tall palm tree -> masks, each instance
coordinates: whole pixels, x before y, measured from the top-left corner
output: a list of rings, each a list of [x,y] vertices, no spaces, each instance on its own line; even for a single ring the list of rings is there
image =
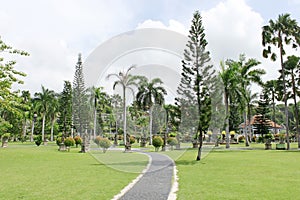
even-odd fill
[[[290,96],[293,98],[294,104],[294,111],[296,127],[296,131],[298,140],[298,148],[300,148],[300,140],[299,119],[299,112],[297,104],[297,94],[300,94],[300,91],[297,86],[297,78],[296,74],[297,68],[299,71],[300,65],[300,57],[297,57],[293,55],[294,56],[288,56],[288,60],[284,63],[286,70],[287,73],[286,74],[289,79],[288,82],[289,87],[292,89]]]
[[[51,100],[53,99],[54,95],[54,91],[52,90],[46,89],[43,85],[42,87],[42,91],[34,94],[35,98],[35,100],[37,103],[38,112],[41,114],[42,118],[42,138],[43,142],[45,139],[44,134],[45,136],[45,126],[46,116],[49,112],[51,109]]]
[[[50,99],[50,105],[51,109],[49,110],[49,114],[48,112],[51,122],[51,126],[50,137],[50,141],[53,141],[53,138],[54,126],[59,114],[59,102],[56,94],[54,94]]]
[[[270,98],[272,102],[272,120],[276,125],[276,108],[275,103],[276,93],[278,82],[277,80],[271,80],[267,81],[264,85],[264,89],[268,95],[271,95],[271,98]],[[275,134],[277,133],[277,129],[275,126]]]
[[[261,63],[255,59],[248,59],[246,62],[246,58],[244,54],[241,54],[238,62],[236,62],[238,65],[239,69],[240,83],[240,87],[242,94],[242,100],[240,103],[241,107],[243,111],[243,116],[245,124],[244,128],[244,132],[246,140],[245,146],[249,146],[249,143],[247,130],[246,126],[247,120],[247,114],[249,111],[247,105],[250,103],[251,99],[250,100],[251,95],[247,95],[247,91],[250,86],[251,83],[255,83],[261,85],[263,84],[261,78],[261,76],[265,74],[265,70],[261,69],[252,69]]]
[[[272,51],[271,46],[275,46],[275,48],[279,48],[280,61],[281,67],[281,72],[283,84],[284,99],[285,109],[286,125],[287,149],[290,150],[289,135],[288,116],[287,93],[285,77],[285,68],[284,64],[283,57],[286,53],[284,49],[284,45],[289,45],[291,44],[294,49],[300,46],[300,28],[297,23],[296,19],[291,19],[289,14],[281,14],[276,21],[270,20],[268,25],[262,26],[262,44],[265,48],[263,51],[263,55],[266,59],[270,55],[271,61],[275,61],[277,58],[276,52]]]
[[[136,99],[139,107],[145,109],[149,111],[150,119],[150,125],[149,123],[150,131],[150,140],[149,144],[152,145],[152,136],[153,112],[153,105],[155,104],[162,105],[164,102],[164,97],[167,93],[165,89],[161,86],[164,83],[158,78],[153,79],[150,81],[145,77],[144,77],[139,86],[137,96],[136,94]]]
[[[233,93],[238,93],[238,82],[236,74],[238,74],[238,66],[236,65],[231,65],[231,63],[227,61],[225,63],[223,62],[220,63],[221,69],[221,70],[219,73],[219,75],[223,83],[225,110],[225,122],[226,142],[226,148],[230,148],[230,144],[229,139],[230,136],[229,131],[229,98],[232,94]]]
[[[117,85],[121,85],[123,93],[123,121],[124,119],[123,127],[123,131],[125,150],[129,144],[129,140],[128,143],[126,139],[127,137],[127,130],[126,132],[127,126],[127,120],[126,98],[126,91],[127,89],[131,91],[134,95],[134,91],[133,86],[137,87],[136,78],[137,77],[132,75],[131,76],[130,71],[134,69],[136,67],[133,65],[130,67],[125,71],[120,71],[118,74],[116,73],[109,74],[106,78],[108,79],[112,77],[114,77],[117,79],[114,83],[113,85],[113,89],[115,89]]]

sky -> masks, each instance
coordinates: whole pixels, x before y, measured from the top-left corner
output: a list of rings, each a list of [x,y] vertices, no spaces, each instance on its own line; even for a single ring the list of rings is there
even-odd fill
[[[63,91],[63,80],[73,81],[78,54],[81,53],[83,61],[100,45],[114,36],[140,28],[166,28],[184,34],[188,33],[194,11],[199,10],[202,17],[209,49],[215,67],[218,68],[221,60],[230,59],[238,60],[239,54],[243,53],[249,58],[255,58],[263,63],[258,67],[266,69],[267,73],[263,78],[266,80],[278,77],[279,63],[270,61],[262,57],[261,32],[261,26],[268,24],[269,19],[276,19],[279,14],[288,13],[300,23],[300,0],[191,0],[187,1],[179,0],[71,0],[28,0],[24,1],[18,0],[0,0],[0,37],[8,44],[16,48],[24,50],[30,53],[30,57],[13,57],[17,62],[16,69],[26,73],[23,85],[15,87],[24,90],[28,90],[32,93],[40,91],[42,85],[58,92]]]

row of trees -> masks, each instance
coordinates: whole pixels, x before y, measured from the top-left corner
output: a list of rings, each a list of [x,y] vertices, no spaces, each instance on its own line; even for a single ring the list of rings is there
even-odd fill
[[[270,95],[271,99],[272,112],[271,116],[274,122],[286,125],[286,139],[289,143],[289,131],[296,127],[294,131],[299,134],[299,103],[297,99],[299,95],[299,57],[292,55],[287,56],[284,47],[291,45],[294,49],[299,46],[300,29],[296,21],[291,19],[288,14],[280,15],[276,21],[270,20],[269,25],[262,27],[262,45],[266,48],[262,51],[265,58],[269,57],[274,61],[277,57],[272,48],[278,47],[281,67],[280,76],[276,79],[264,82],[260,79],[266,72],[262,69],[256,67],[261,63],[253,58],[247,59],[245,54],[241,54],[238,60],[228,59],[220,63],[221,69],[218,73],[210,63],[210,54],[206,49],[207,43],[200,13],[195,11],[193,18],[182,63],[182,70],[180,83],[178,87],[175,105],[164,105],[164,97],[167,93],[163,86],[163,81],[157,78],[150,80],[142,76],[134,76],[129,73],[136,67],[134,66],[115,74],[109,74],[106,78],[114,80],[113,90],[120,84],[123,91],[122,95],[107,95],[102,87],[85,88],[81,55],[79,55],[73,82],[65,81],[63,91],[58,93],[42,86],[41,92],[35,93],[32,98],[28,91],[12,92],[12,83],[22,83],[17,77],[26,75],[13,69],[14,61],[5,62],[1,57],[0,114],[1,134],[8,132],[24,138],[29,132],[33,140],[33,134],[41,134],[44,141],[46,132],[51,134],[49,140],[53,140],[55,134],[62,133],[64,138],[71,135],[78,134],[82,137],[91,136],[95,137],[107,130],[111,133],[122,133],[125,147],[129,145],[128,140],[129,136],[127,128],[130,134],[139,132],[145,139],[148,131],[151,145],[153,133],[164,132],[166,138],[169,128],[183,133],[192,132],[199,144],[197,160],[201,160],[201,153],[204,134],[209,130],[218,131],[225,129],[227,137],[226,148],[230,148],[229,137],[230,131],[239,131],[239,124],[245,123],[243,132],[246,139],[246,146],[249,146],[247,127],[252,116],[258,112],[253,106],[258,94],[252,92],[251,86],[254,82],[263,88],[264,94]],[[1,53],[18,54],[28,56],[26,52],[13,49],[0,40]],[[276,106],[276,101],[284,101],[284,108],[285,118],[276,118]],[[133,93],[135,89],[137,92],[131,105],[127,105],[126,95],[127,91]],[[294,106],[293,114],[294,120],[289,117],[288,99],[292,99]]]

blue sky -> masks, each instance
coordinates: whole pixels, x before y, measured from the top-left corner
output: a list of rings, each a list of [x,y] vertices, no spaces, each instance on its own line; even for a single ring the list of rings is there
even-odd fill
[[[16,0],[0,0],[0,37],[7,43],[17,48],[26,50],[32,55],[27,58],[16,58],[18,69],[28,74],[21,89],[28,89],[32,92],[40,91],[41,85],[60,92],[63,86],[63,79],[72,81],[78,53],[82,52],[84,60],[100,44],[114,36],[137,28],[150,27],[163,27],[183,33],[188,31],[193,12],[197,9],[201,12],[212,57],[216,66],[223,59],[231,58],[236,60],[241,52],[248,56],[261,60],[263,68],[267,70],[268,74],[264,79],[277,78],[278,64],[266,60],[261,57],[261,45],[260,38],[261,26],[267,24],[269,19],[276,19],[279,14],[288,13],[300,23],[300,0],[191,0],[187,1],[179,0],[90,0],[42,0],[28,0],[24,1]]]

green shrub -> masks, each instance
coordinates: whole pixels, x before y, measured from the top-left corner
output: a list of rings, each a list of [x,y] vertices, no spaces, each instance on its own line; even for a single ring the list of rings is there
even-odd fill
[[[136,143],[135,142],[135,137],[134,136],[130,136],[130,144]]]
[[[163,139],[159,136],[155,136],[157,137],[154,137],[152,141],[152,145],[155,147],[155,151],[158,151],[160,147],[161,147],[163,143]]]
[[[75,136],[74,138],[76,146],[77,148],[79,144],[80,146],[82,143],[82,138],[79,136]]]
[[[1,136],[2,140],[3,141],[7,141],[10,137],[10,133],[6,133]]]
[[[99,142],[99,146],[103,149],[103,152],[104,154],[111,145],[111,143],[109,139],[107,138],[100,138]]]
[[[36,136],[35,136],[34,140],[36,145],[39,146],[40,146],[40,145],[42,142],[42,136],[40,135]]]
[[[70,147],[70,146],[74,146],[75,142],[75,141],[72,137],[69,137],[65,138],[64,142],[65,146]]]
[[[62,141],[62,137],[56,137],[56,143],[59,147],[61,145]]]
[[[178,140],[176,138],[170,137],[167,139],[167,143],[171,146],[171,150],[173,150],[173,146],[177,145],[178,144]]]
[[[102,137],[98,136],[94,139],[94,141],[98,146],[99,147],[100,146],[100,142],[101,138]]]

